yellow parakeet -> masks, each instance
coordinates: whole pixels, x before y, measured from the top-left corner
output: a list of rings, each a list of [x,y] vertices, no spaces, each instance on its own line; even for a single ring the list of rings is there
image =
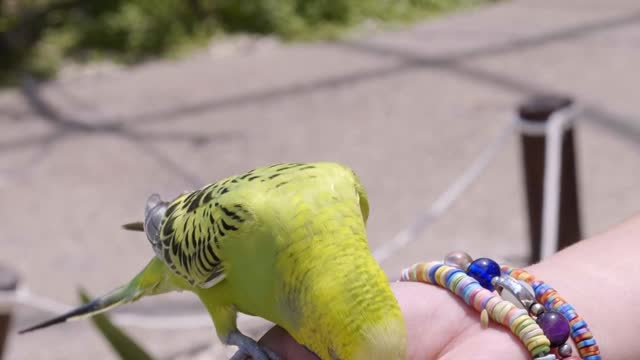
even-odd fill
[[[352,170],[340,164],[324,162],[279,164],[255,169],[241,175],[233,176],[180,196],[171,202],[163,202],[157,194],[150,197],[145,212],[144,230],[156,255],[142,272],[127,284],[73,311],[25,330],[30,331],[72,319],[95,314],[142,297],[177,290],[193,291],[199,297],[211,316],[222,343],[239,346],[239,355],[249,355],[256,360],[277,359],[275,354],[239,332],[236,326],[237,312],[259,316],[280,325],[298,341],[324,360],[374,359],[387,360],[405,359],[406,328],[399,307],[385,275],[370,253],[365,230],[369,206],[364,188]]]

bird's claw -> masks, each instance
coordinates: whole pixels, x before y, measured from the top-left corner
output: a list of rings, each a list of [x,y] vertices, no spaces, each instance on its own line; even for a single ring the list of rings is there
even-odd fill
[[[236,352],[229,360],[246,360],[250,359],[255,360],[280,360],[280,357],[273,352],[266,348],[262,347],[258,353],[249,353],[241,349]]]
[[[265,347],[260,345],[254,340],[242,334],[238,331],[233,331],[227,339],[227,344],[238,346],[239,349],[229,360],[244,360],[248,359],[257,360],[280,360],[280,357],[272,351]]]

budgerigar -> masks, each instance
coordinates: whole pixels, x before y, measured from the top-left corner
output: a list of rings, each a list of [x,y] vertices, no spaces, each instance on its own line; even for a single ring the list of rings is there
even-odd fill
[[[281,326],[300,342],[324,360],[374,359],[387,360],[405,359],[406,330],[400,309],[385,275],[371,254],[367,241],[365,226],[369,211],[368,198],[362,185],[352,170],[340,164],[325,162],[279,164],[255,169],[241,175],[233,176],[180,196],[171,202],[163,202],[157,194],[150,197],[145,212],[144,229],[156,255],[141,272],[127,284],[73,311],[25,330],[31,331],[71,319],[95,314],[142,297],[177,290],[193,291],[199,297],[211,316],[222,343],[239,346],[238,358],[249,355],[256,360],[276,359],[277,355],[241,333],[236,326],[237,312],[259,316]]]

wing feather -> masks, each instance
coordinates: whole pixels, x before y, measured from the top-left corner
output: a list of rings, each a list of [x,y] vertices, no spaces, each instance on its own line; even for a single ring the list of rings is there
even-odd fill
[[[335,181],[337,176],[352,182],[365,221],[368,214],[368,203],[366,194],[356,175],[349,169],[337,164],[327,163],[285,163],[254,169],[244,174],[227,178],[198,190],[181,195],[168,205],[158,232],[160,240],[155,242],[156,252],[169,267],[173,271],[194,286],[206,288],[213,286],[225,278],[224,259],[224,244],[228,241],[238,241],[234,238],[252,235],[247,233],[254,222],[255,216],[245,199],[248,191],[252,194],[273,191],[278,192],[287,191],[287,185],[308,179],[326,178],[329,183]]]

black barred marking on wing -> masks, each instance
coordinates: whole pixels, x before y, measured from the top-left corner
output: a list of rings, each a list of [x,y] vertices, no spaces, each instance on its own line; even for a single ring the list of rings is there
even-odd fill
[[[203,199],[203,204],[208,204],[212,201],[213,197],[213,194],[210,192],[206,192],[206,194]]]
[[[222,237],[224,237],[226,233],[221,230],[218,222],[217,221],[212,224],[214,224],[215,232],[221,236]]]
[[[210,187],[188,195],[176,201],[183,203],[179,206],[172,206],[171,211],[167,212],[162,229],[162,243],[164,248],[162,254],[165,261],[173,271],[193,285],[201,285],[212,281],[212,274],[221,275],[223,271],[220,258],[220,239],[226,236],[230,231],[238,231],[241,223],[246,221],[246,213],[242,207],[233,206],[234,211],[220,205],[218,202],[210,203],[216,196],[206,196],[209,194],[221,191],[214,187]],[[202,216],[208,221],[198,221],[197,216]],[[204,199],[210,199],[207,203],[203,202]],[[177,230],[181,230],[178,235]]]
[[[213,263],[219,262],[220,260],[213,249],[211,243],[207,243],[205,247],[206,253],[213,258],[210,262]],[[217,243],[217,238],[216,241]]]
[[[193,285],[206,286],[216,282],[216,278],[224,273],[222,265],[225,238],[241,230],[252,217],[251,212],[240,204],[231,203],[227,194],[250,184],[270,183],[273,188],[279,188],[291,182],[291,176],[299,172],[315,169],[316,165],[301,163],[283,163],[255,169],[241,175],[225,179],[179,197],[168,206],[160,228],[161,248],[160,255],[172,271]],[[315,174],[309,174],[309,178],[315,178]]]
[[[238,228],[232,225],[226,223],[222,217],[220,221],[224,230],[231,231],[237,231],[238,229]]]
[[[239,216],[239,215],[223,206],[220,206],[220,208],[224,213],[226,215],[230,217],[234,220],[240,222],[244,222],[244,219]]]
[[[187,209],[188,212],[192,212],[194,211],[201,205],[200,202],[204,197],[207,193],[202,191],[200,191],[198,195],[194,196],[190,201],[189,205]]]
[[[167,265],[173,266],[173,262],[170,255],[170,248],[165,247],[163,250],[163,257],[166,261]]]

